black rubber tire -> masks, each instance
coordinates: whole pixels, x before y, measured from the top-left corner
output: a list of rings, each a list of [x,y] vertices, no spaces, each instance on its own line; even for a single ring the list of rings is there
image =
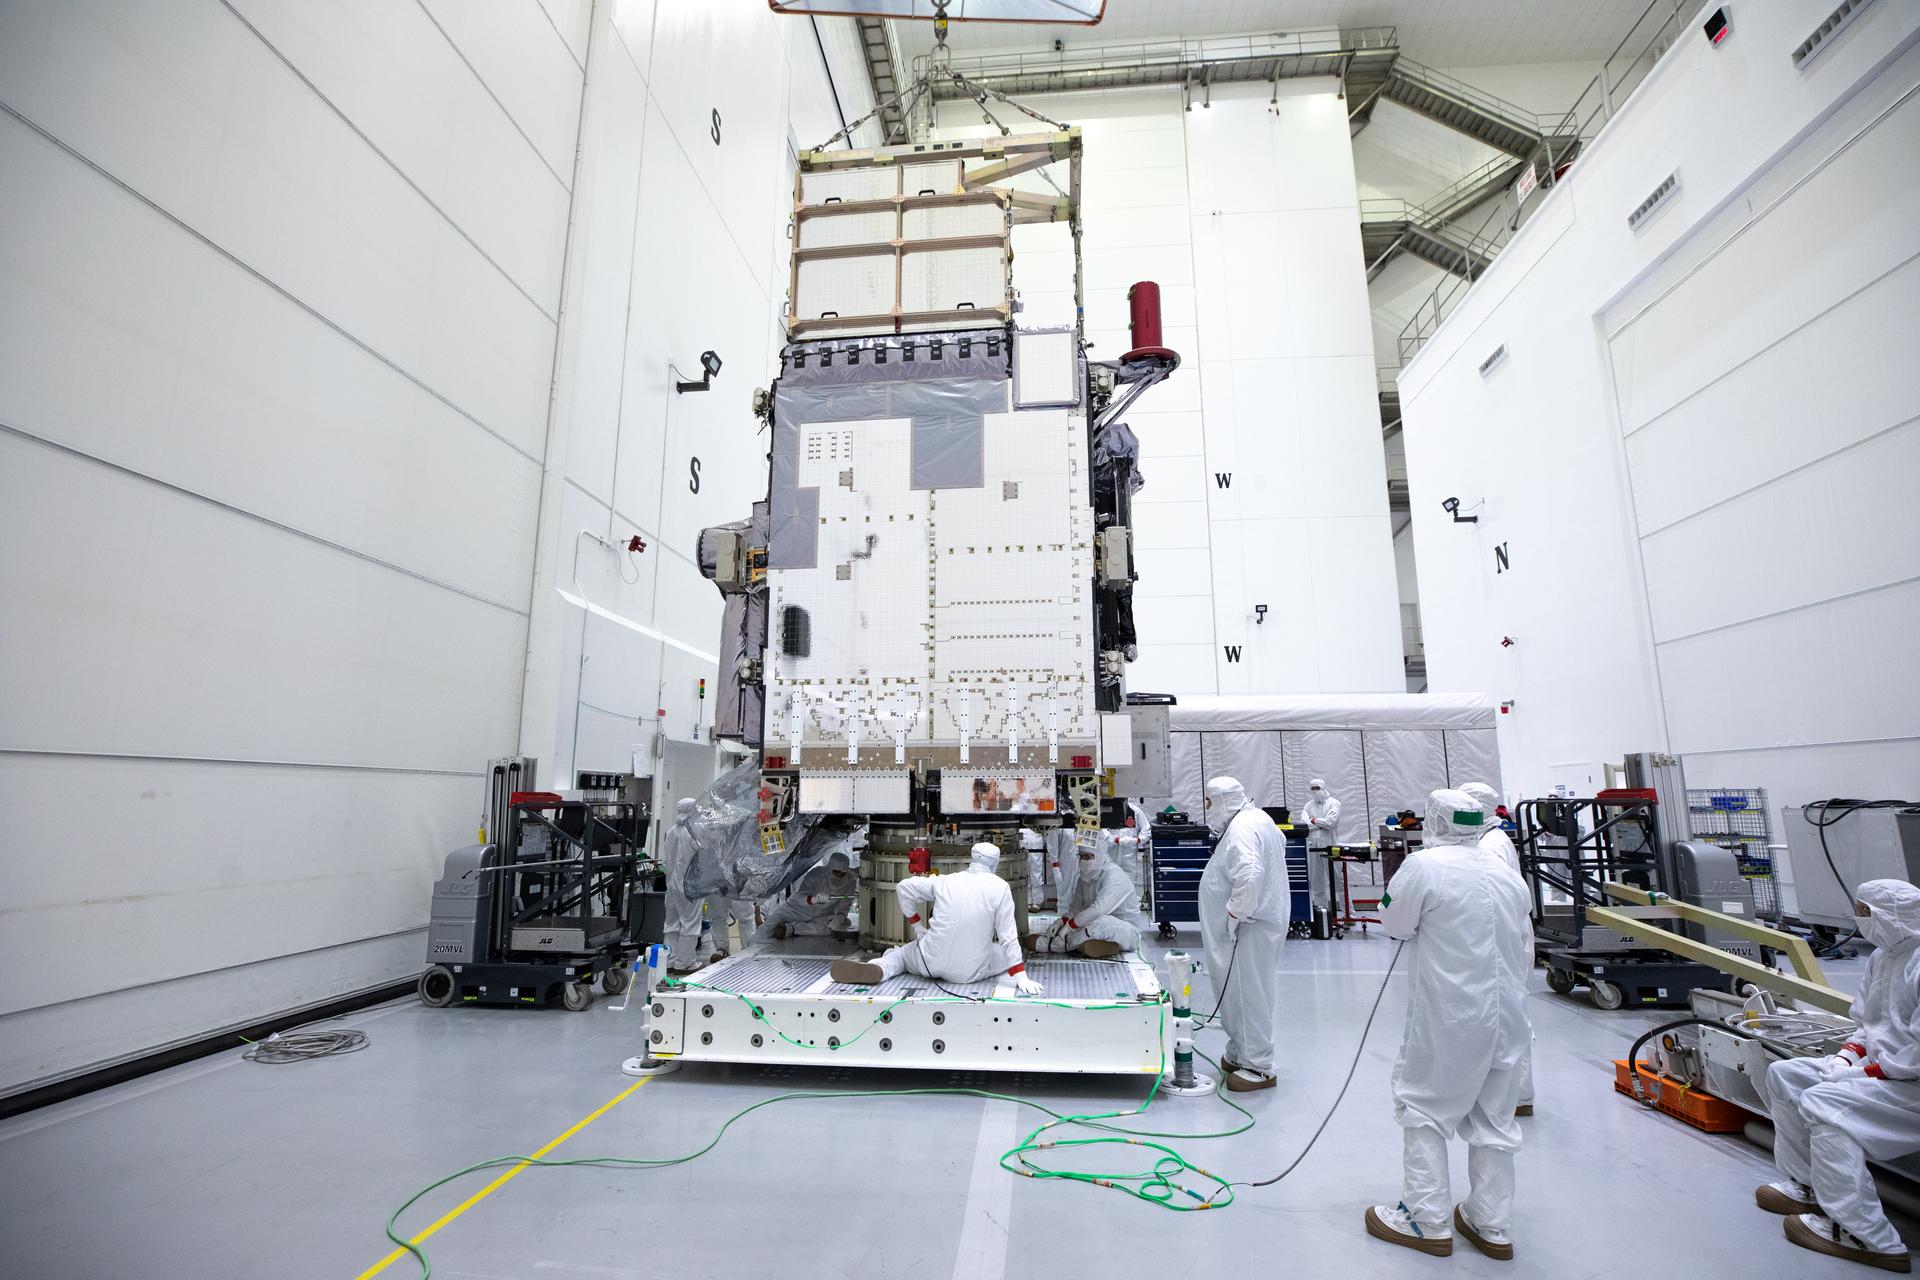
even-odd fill
[[[600,986],[603,993],[609,996],[616,996],[625,991],[630,984],[631,974],[624,959],[620,964],[610,967],[603,972],[600,979]]]
[[[1608,1011],[1618,1010],[1624,1003],[1624,991],[1619,985],[1600,979],[1592,979],[1589,985],[1589,995],[1595,1007]]]
[[[421,1001],[429,1007],[442,1008],[449,1006],[457,992],[458,985],[452,972],[446,966],[435,965],[423,972],[418,983],[418,993]]]
[[[1550,990],[1561,995],[1568,995],[1574,990],[1576,983],[1574,976],[1571,972],[1549,967],[1546,971],[1546,981]]]
[[[584,983],[567,983],[562,986],[561,997],[563,1005],[567,1010],[577,1012],[586,1010],[591,1004],[593,999],[591,989]]]

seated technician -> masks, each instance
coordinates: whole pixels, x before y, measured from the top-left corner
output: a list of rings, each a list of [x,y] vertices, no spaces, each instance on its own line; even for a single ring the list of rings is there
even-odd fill
[[[895,885],[898,903],[915,937],[907,944],[887,950],[873,963],[837,959],[831,967],[835,982],[871,986],[906,973],[943,982],[970,983],[1003,973],[1013,977],[1020,995],[1040,995],[1042,986],[1026,975],[1016,928],[1011,888],[997,873],[1000,851],[993,843],[974,844],[969,869],[950,876],[911,876]]]
[[[857,884],[849,855],[842,851],[835,851],[800,877],[787,897],[772,907],[758,935],[759,940],[781,939],[791,936],[826,936],[840,928],[843,932],[857,897]]]
[[[1061,916],[1045,933],[1027,938],[1027,949],[1043,953],[1077,952],[1091,958],[1107,958],[1137,949],[1145,920],[1139,909],[1139,890],[1114,860],[1102,856],[1097,844],[1088,840],[1077,847],[1077,869],[1070,901],[1061,905]]]
[[[1884,1213],[1866,1159],[1891,1160],[1920,1151],[1920,889],[1902,880],[1880,879],[1860,884],[1855,909],[1859,932],[1877,948],[1869,960],[1852,1013],[1859,1027],[1855,1040],[1827,1059],[1799,1057],[1772,1063],[1765,1077],[1775,1131],[1774,1154],[1781,1180],[1756,1189],[1759,1207],[1785,1216],[1786,1238],[1804,1248],[1892,1271],[1907,1272],[1912,1267],[1908,1249]]]

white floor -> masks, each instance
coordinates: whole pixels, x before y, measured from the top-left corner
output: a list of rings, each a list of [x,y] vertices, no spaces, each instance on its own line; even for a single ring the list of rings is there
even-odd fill
[[[384,1266],[386,1215],[418,1187],[484,1158],[535,1151],[624,1093],[551,1157],[680,1155],[706,1145],[729,1115],[784,1090],[824,1091],[838,1096],[766,1106],[736,1122],[709,1154],[675,1168],[530,1168],[450,1218],[427,1243],[437,1277],[558,1280],[858,1277],[1084,1278],[1273,1275],[1588,1277],[1841,1277],[1865,1270],[1797,1250],[1752,1202],[1753,1187],[1770,1176],[1766,1155],[1739,1138],[1702,1135],[1614,1093],[1608,1062],[1660,1014],[1594,1011],[1582,997],[1554,997],[1536,978],[1538,1115],[1524,1122],[1516,1261],[1495,1264],[1460,1243],[1452,1259],[1432,1259],[1367,1239],[1361,1217],[1368,1203],[1398,1200],[1400,1135],[1392,1120],[1387,1086],[1404,1016],[1405,981],[1393,978],[1347,1099],[1295,1175],[1214,1212],[1172,1213],[1101,1187],[1025,1179],[1001,1171],[998,1156],[1040,1121],[1035,1110],[972,1096],[851,1097],[850,1090],[972,1086],[1071,1111],[1126,1109],[1145,1093],[1138,1080],[694,1066],[634,1089],[617,1067],[640,1040],[640,1006],[620,1014],[605,1000],[583,1014],[511,1009],[428,1010],[408,1000],[349,1017],[373,1042],[354,1056],[281,1067],[255,1066],[231,1053],[0,1123],[0,1273],[29,1279],[418,1276],[406,1255]],[[1288,944],[1281,963],[1282,1085],[1248,1103],[1259,1124],[1237,1138],[1164,1139],[1196,1163],[1236,1181],[1265,1178],[1291,1162],[1333,1101],[1393,948],[1377,936]],[[1161,1099],[1136,1128],[1205,1133],[1239,1119],[1217,1100]],[[489,1185],[493,1171],[438,1189],[401,1220],[415,1234]],[[1150,1149],[1054,1151],[1059,1164],[1119,1171],[1151,1164]],[[1456,1192],[1464,1195],[1464,1153],[1456,1153]]]

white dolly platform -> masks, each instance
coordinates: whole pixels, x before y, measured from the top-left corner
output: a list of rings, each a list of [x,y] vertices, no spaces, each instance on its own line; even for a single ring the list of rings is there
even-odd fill
[[[647,1053],[662,1060],[1106,1074],[1158,1074],[1171,1068],[1175,1051],[1172,1006],[1153,968],[1138,955],[1111,960],[1053,956],[1029,958],[1027,971],[1045,987],[1042,996],[1020,999],[1005,976],[969,984],[940,984],[908,974],[870,988],[833,982],[831,962],[858,954],[856,946],[826,938],[799,938],[754,945],[689,976],[680,987],[661,986],[651,995]]]

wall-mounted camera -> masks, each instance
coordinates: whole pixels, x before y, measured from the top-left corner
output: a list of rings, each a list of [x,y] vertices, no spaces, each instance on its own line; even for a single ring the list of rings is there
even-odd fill
[[[723,362],[714,350],[707,350],[702,353],[700,360],[703,370],[703,377],[698,381],[677,381],[675,385],[677,393],[709,391],[713,379],[720,371]]]
[[[1456,497],[1448,497],[1441,502],[1443,509],[1456,523],[1478,523],[1478,516],[1473,515],[1463,516],[1459,514],[1460,500]]]

